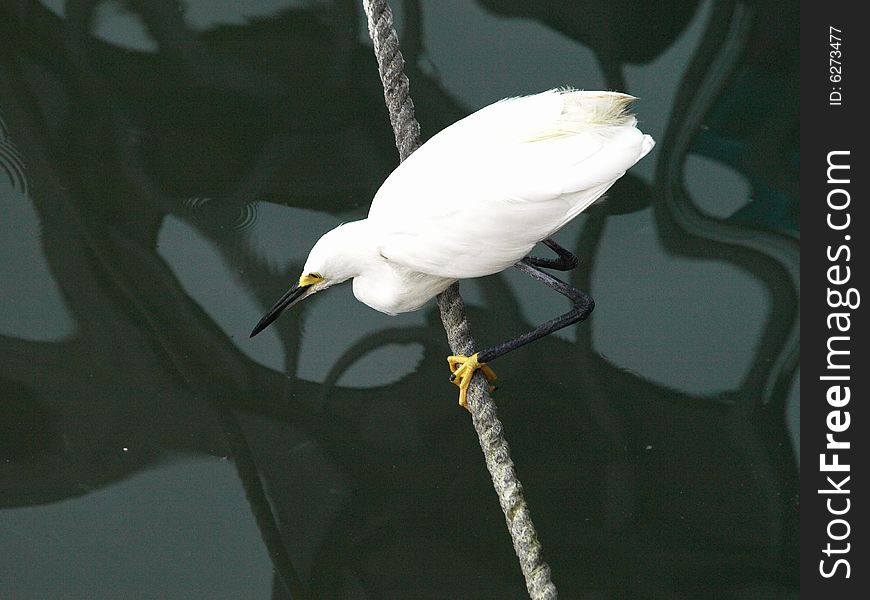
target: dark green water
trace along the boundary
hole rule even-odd
[[[420,312],[389,318],[357,303],[347,285],[307,301],[252,341],[246,334],[298,273],[312,243],[331,226],[364,216],[372,196],[397,161],[377,70],[358,1],[130,2],[0,0],[0,496],[0,598],[286,598],[282,581],[298,579],[311,598],[523,598],[525,587],[469,420],[447,378],[447,344],[433,302]],[[500,359],[497,403],[554,580],[565,599],[776,599],[797,597],[798,294],[797,3],[629,2],[393,1],[423,137],[494,100],[563,85],[632,92],[641,126],[659,145],[611,190],[608,200],[575,220],[556,238],[581,256],[571,280],[597,300],[591,319]],[[484,346],[509,338],[568,308],[565,299],[513,272],[461,285],[475,334]]]

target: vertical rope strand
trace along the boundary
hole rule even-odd
[[[409,81],[404,72],[404,59],[399,49],[398,39],[393,24],[392,11],[387,0],[363,0],[370,36],[372,40],[384,91],[384,95],[401,162],[420,146],[420,127],[414,116],[414,109],[409,90]]]
[[[550,569],[545,561],[516,470],[512,461],[502,425],[496,414],[496,406],[489,394],[484,379],[480,373],[476,373],[469,388],[467,399],[473,422],[507,525],[531,599],[538,600],[557,598],[557,591],[551,580]],[[419,147],[420,127],[414,116],[414,109],[409,90],[409,82],[404,73],[404,60],[401,54],[388,0],[362,0],[384,90],[384,95],[401,162]],[[438,296],[437,301],[450,348],[454,354],[472,354],[476,346],[470,330],[457,283]]]

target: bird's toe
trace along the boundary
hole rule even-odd
[[[488,366],[484,363],[479,363],[477,352],[471,356],[459,355],[448,356],[448,363],[451,370],[450,381],[460,389],[459,404],[467,409],[467,391],[475,371],[480,369],[489,382],[493,382],[497,378],[495,372]],[[494,391],[495,386],[490,386],[490,391]]]

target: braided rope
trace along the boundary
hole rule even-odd
[[[496,406],[487,391],[487,386],[481,374],[476,372],[468,391],[467,402],[492,481],[500,502],[530,596],[533,600],[557,598],[557,591],[551,580],[549,567],[543,558],[542,548],[537,536],[509,450],[502,425],[496,414]],[[409,91],[409,82],[404,73],[404,60],[401,54],[388,0],[362,0],[384,90],[384,95],[401,162],[419,147],[420,127],[414,116],[414,108]],[[472,354],[477,346],[470,331],[458,285],[454,285],[438,296],[437,301],[450,348],[454,354]]]
[[[385,101],[389,111],[389,116],[396,140],[400,161],[404,161],[410,154],[420,146],[420,127],[414,116],[414,107],[409,92],[409,81],[404,72],[404,59],[399,49],[398,39],[393,24],[393,18],[389,3],[385,0],[363,0],[364,8],[366,13],[369,33],[372,40],[384,91]]]

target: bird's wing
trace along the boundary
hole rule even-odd
[[[474,277],[498,272],[519,260],[540,240],[551,235],[601,196],[623,173],[652,148],[652,140],[635,128],[635,119],[623,111],[631,98],[621,94],[554,90],[533,96],[506,100],[480,110],[440,132],[409,157],[386,180],[373,201],[368,218],[382,231],[381,253],[390,260],[417,271],[450,278]]]

